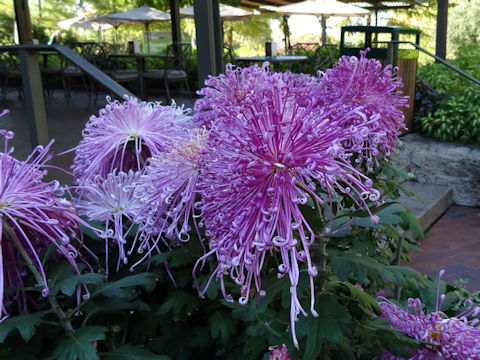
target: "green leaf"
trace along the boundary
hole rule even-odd
[[[210,318],[209,322],[210,328],[210,333],[213,338],[219,339],[224,343],[229,339],[230,335],[234,333],[235,329],[234,320],[229,313],[222,311],[223,312],[216,311]]]
[[[159,355],[155,354],[148,350],[140,346],[136,346],[125,344],[115,349],[115,350],[107,355],[106,354],[105,360],[149,360],[153,359],[158,360],[170,360],[171,358],[167,356],[163,355]]]
[[[192,295],[182,290],[176,290],[170,293],[168,298],[159,308],[157,312],[158,315],[162,315],[166,314],[170,311],[173,311],[173,314],[177,315],[184,311],[187,313],[192,311],[197,302],[198,302],[197,297],[192,297]]]
[[[345,281],[346,282],[338,282],[337,285],[346,287],[349,292],[351,297],[356,300],[365,308],[369,309],[371,312],[380,313],[380,309],[376,299],[366,292],[361,289],[350,283]]]
[[[319,297],[315,307],[318,312],[318,317],[309,316],[305,318],[301,316],[298,318],[300,319],[296,326],[296,330],[299,338],[306,337],[305,351],[303,355],[302,359],[306,360],[311,359],[316,359],[322,350],[323,345],[325,341],[337,344],[342,340],[342,333],[341,324],[347,324],[350,320],[350,315],[347,309],[342,305],[338,303],[332,295],[328,294]]]
[[[80,223],[80,228],[83,234],[84,234],[91,238],[91,239],[104,241],[104,239],[102,239],[94,232],[92,228],[96,229],[100,231],[105,231],[105,223],[102,221],[97,221],[93,220],[91,221],[87,221],[85,217],[82,217],[83,219],[89,226]]]
[[[92,296],[102,295],[108,297],[131,297],[134,293],[134,289],[131,287],[141,286],[145,286],[148,291],[152,289],[155,285],[155,275],[150,273],[141,273],[132,275],[123,278],[114,282],[106,283],[96,289]]]
[[[105,280],[105,276],[101,274],[95,273],[84,273],[86,274],[75,275],[62,280],[57,283],[52,289],[52,294],[56,294],[59,290],[66,295],[70,296],[74,293],[76,288],[78,284],[99,284]]]
[[[420,224],[418,220],[413,214],[410,210],[405,208],[405,211],[399,213],[399,217],[400,215],[408,227],[409,230],[414,234],[421,240],[424,238],[424,234]]]
[[[370,257],[364,256],[359,256],[346,252],[339,253],[332,256],[331,266],[336,272],[337,277],[342,281],[347,281],[351,275],[359,282],[364,283],[370,282],[368,278],[372,275],[377,275],[389,281],[393,281],[394,279],[390,271],[386,270],[385,267],[376,260]]]
[[[68,335],[60,342],[53,352],[53,357],[58,360],[91,360],[98,359],[97,352],[97,348],[94,346],[93,341],[101,340],[105,340],[105,333],[107,329],[105,327],[95,326],[89,326],[87,327],[83,327]]]
[[[44,315],[41,313],[32,313],[30,314],[24,314],[11,317],[4,320],[0,325],[0,342],[3,342],[10,332],[17,329],[20,334],[26,343],[28,342],[35,332],[35,327],[39,325]]]

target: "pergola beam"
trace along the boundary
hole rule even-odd
[[[435,52],[436,56],[441,57],[439,58],[446,59],[447,28],[448,8],[448,0],[437,0],[438,7],[437,8],[437,17],[436,40],[436,48]]]
[[[22,77],[22,82],[24,93],[26,110],[29,127],[32,147],[39,144],[47,145],[49,141],[47,119],[43,93],[43,89],[38,61],[38,55],[24,50],[19,50],[20,65]],[[28,3],[28,0],[14,0],[15,15],[16,19],[20,44],[27,44],[32,43],[33,38],[33,34]]]
[[[219,0],[213,0],[207,1],[203,0],[194,0],[194,17],[196,33],[198,68],[198,75],[199,85],[201,88],[209,75],[216,75],[223,71],[222,53],[223,43],[219,9]]]

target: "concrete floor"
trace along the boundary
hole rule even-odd
[[[49,137],[55,140],[52,149],[56,155],[74,148],[81,139],[81,134],[84,127],[91,115],[98,115],[98,111],[106,105],[106,93],[99,93],[96,105],[93,100],[89,102],[88,93],[84,92],[72,92],[72,99],[65,99],[63,90],[54,90],[51,96],[45,97]],[[7,93],[7,98],[0,105],[0,110],[7,109],[11,112],[0,118],[0,129],[9,130],[15,132],[15,137],[9,141],[9,145],[14,147],[13,156],[21,161],[31,154],[30,135],[24,102],[18,99],[18,91],[12,90]],[[72,152],[55,157],[48,163],[68,171],[75,155]],[[70,184],[73,178],[62,171],[52,169],[48,171],[47,179],[56,179],[65,184]],[[185,104],[186,107],[193,107],[194,99],[188,96],[176,97],[177,105]],[[165,103],[165,99],[161,94],[153,95],[147,100]],[[0,144],[4,144],[1,138]]]

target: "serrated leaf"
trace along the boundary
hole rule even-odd
[[[371,312],[379,313],[380,309],[376,299],[366,292],[352,284],[346,281],[344,282],[338,282],[337,285],[343,286],[347,288],[352,298],[357,300],[364,308],[370,309]]]
[[[134,293],[131,287],[141,286],[145,286],[148,291],[152,289],[155,285],[155,275],[150,273],[141,273],[137,274],[131,275],[116,281],[106,283],[96,289],[92,296],[102,295],[108,297],[130,297]]]
[[[105,333],[107,329],[105,327],[95,326],[86,326],[88,327],[83,327],[70,334],[60,342],[53,352],[53,357],[58,360],[91,360],[98,359],[97,353],[97,349],[92,342],[105,339]]]
[[[307,318],[301,317],[296,326],[297,332],[299,338],[306,336],[306,344],[304,353],[302,359],[316,359],[320,353],[322,349],[324,341],[335,343],[339,343],[342,338],[342,331],[340,325],[350,322],[350,315],[347,309],[342,305],[338,303],[332,295],[328,294],[319,297],[315,304],[319,317],[308,316]]]
[[[399,213],[399,217],[400,215],[408,227],[409,230],[414,234],[421,240],[424,238],[424,234],[423,229],[422,229],[418,219],[416,218],[410,210],[405,208],[405,211]]]
[[[210,333],[213,338],[218,339],[225,343],[229,339],[230,335],[234,333],[235,329],[234,320],[227,312],[222,312],[216,311],[210,318],[209,322],[210,328]]]
[[[135,346],[127,344],[125,344],[115,349],[113,352],[106,355],[105,360],[154,360],[152,359],[159,360],[170,360],[171,358],[167,356],[155,354],[148,350],[144,348],[139,346]]]
[[[348,280],[350,276],[353,276],[358,282],[363,283],[369,282],[369,275],[376,275],[393,282],[394,278],[390,271],[386,270],[385,267],[376,260],[370,257],[364,256],[357,256],[343,251],[341,254],[332,256],[331,266],[336,272],[337,277],[342,281]]]
[[[105,280],[105,276],[97,273],[84,273],[86,274],[75,275],[62,280],[57,283],[52,289],[52,294],[56,294],[59,291],[70,297],[74,292],[78,284],[99,284]]]
[[[24,314],[10,317],[4,320],[0,325],[0,342],[3,342],[8,335],[15,329],[20,333],[25,342],[28,342],[35,332],[35,327],[39,325],[44,315],[41,313],[32,313],[30,314]]]
[[[197,298],[192,297],[192,295],[182,290],[177,290],[179,291],[174,291],[170,293],[168,298],[159,308],[156,315],[163,315],[171,311],[176,315],[181,313],[182,311],[191,312],[197,301]]]
[[[388,267],[388,271],[389,269],[393,275],[394,279],[394,283],[399,286],[404,286],[405,281],[408,281],[411,285],[415,281],[422,284],[422,285],[427,286],[428,284],[423,276],[415,270],[411,268],[403,266],[397,266],[393,265]]]

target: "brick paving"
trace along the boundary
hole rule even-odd
[[[480,208],[459,206],[451,206],[445,213],[426,233],[423,241],[418,245],[424,250],[421,252],[411,252],[410,254],[412,261],[410,265],[422,274],[434,275],[438,270],[443,269],[447,270],[443,280],[453,284],[453,281],[459,279],[468,279],[469,281],[465,287],[472,292],[480,291]]]

